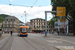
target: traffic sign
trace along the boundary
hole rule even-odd
[[[63,22],[66,22],[66,19],[63,19]]]
[[[65,14],[66,11],[66,8],[64,7],[57,7],[57,16],[65,16],[66,12]]]
[[[60,22],[63,22],[63,20],[64,19],[60,18]]]
[[[66,22],[66,18],[60,18],[60,22]]]

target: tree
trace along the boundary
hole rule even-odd
[[[73,23],[73,32],[75,36],[75,0],[51,0],[51,5],[52,3],[53,9],[51,10],[55,11],[57,7],[66,7],[66,17],[65,15],[66,19],[67,19]]]
[[[4,18],[8,17],[9,15],[4,14],[0,14],[0,22],[3,22]]]
[[[58,19],[60,17],[55,16],[50,20],[49,24],[50,26],[50,24],[53,25],[54,28],[54,24]]]

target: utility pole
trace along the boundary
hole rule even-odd
[[[45,10],[45,37],[47,37],[47,12]]]
[[[24,11],[25,15],[25,26],[26,24],[26,11]]]
[[[10,16],[11,14],[11,4],[9,2],[10,8]]]
[[[45,37],[47,37],[47,13],[56,13],[56,11],[45,11]]]

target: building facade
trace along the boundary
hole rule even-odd
[[[2,29],[1,26],[2,28],[2,23],[0,21],[0,30]]]
[[[53,25],[49,24],[49,21],[47,21],[47,32],[53,32],[54,30],[54,29]]]
[[[32,26],[30,22],[25,23],[26,26],[28,26],[28,32],[31,33],[32,31]]]
[[[17,32],[18,32],[19,26],[19,19],[13,16],[8,16],[10,17],[6,17],[3,22],[3,26],[2,31],[4,33],[10,33],[10,31]]]
[[[40,33],[41,32],[45,32],[45,19],[39,18],[34,18],[36,19],[31,19],[30,22],[32,26],[32,32]],[[51,31],[52,27],[50,24],[49,26],[47,21],[47,32]]]

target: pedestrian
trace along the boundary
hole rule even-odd
[[[59,36],[59,31],[57,32],[58,34]]]
[[[53,29],[51,33],[53,34],[54,33]]]
[[[11,37],[12,35],[12,30],[11,32]]]
[[[50,30],[49,35],[51,32]]]

